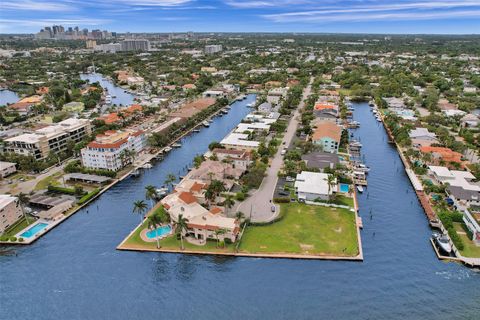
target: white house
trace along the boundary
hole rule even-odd
[[[330,196],[337,189],[336,184],[336,179],[334,180],[332,185],[329,186],[328,180],[329,174],[323,173],[303,171],[297,175],[295,183],[295,190],[299,200],[302,201],[314,201],[315,199],[328,200]]]

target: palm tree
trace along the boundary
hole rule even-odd
[[[235,203],[235,201],[232,195],[228,194],[225,199],[224,204],[225,208],[227,209],[231,209]]]
[[[335,186],[336,178],[334,174],[329,174],[327,177],[328,191],[328,195],[330,200],[333,197],[330,194],[330,193],[332,190],[333,186]]]
[[[161,226],[162,222],[161,216],[157,214],[153,214],[148,217],[148,228],[153,229],[155,232],[155,236],[157,244],[157,248],[160,248],[160,246],[157,228]]]
[[[158,198],[158,193],[156,189],[153,185],[147,185],[145,188],[146,192],[145,196],[146,200],[150,200],[152,208],[154,207],[154,200],[155,202]]]
[[[181,242],[181,249],[184,250],[183,235],[183,233],[187,231],[188,225],[187,227],[188,221],[188,219],[184,218],[182,213],[178,216],[178,220],[176,223],[176,233],[179,234],[180,234]]]
[[[235,216],[237,220],[242,221],[240,220],[244,219],[245,215],[242,213],[244,212],[238,211]]]
[[[215,230],[215,233],[214,231],[217,241],[217,247],[219,247],[220,241],[219,236],[222,235],[226,234],[227,230],[222,228],[220,229]]]
[[[139,214],[141,218],[141,222],[143,219],[143,215],[146,211],[148,208],[147,204],[142,200],[138,200],[134,202],[132,212],[135,214]]]
[[[170,173],[171,174],[168,174],[164,182],[164,184],[168,186],[171,189],[173,189],[173,184],[176,180],[176,176],[175,175]]]
[[[24,209],[24,206],[28,203],[28,199],[26,195],[24,193],[20,193],[18,196],[18,199],[16,203],[16,206],[21,208],[22,212],[23,215],[28,225],[30,224],[28,218],[28,217]]]

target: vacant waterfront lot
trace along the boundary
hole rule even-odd
[[[241,241],[240,252],[251,253],[279,254],[284,253],[289,254],[312,255],[351,256],[355,256],[359,253],[356,227],[355,214],[350,210],[294,203],[280,205],[283,219],[270,225],[262,226],[252,226],[247,229]]]

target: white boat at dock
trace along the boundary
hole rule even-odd
[[[171,147],[175,148],[179,148],[183,145],[182,144],[178,142],[171,145],[173,146]]]
[[[357,185],[356,187],[359,193],[363,193],[364,190],[362,186],[361,185]]]
[[[143,165],[142,166],[143,169],[151,169],[153,167],[152,164],[151,164],[147,162],[148,163],[146,163]]]
[[[200,133],[200,129],[193,129],[192,132],[198,133],[199,131]]]
[[[435,242],[444,253],[450,254],[452,251],[452,247],[450,244],[450,243],[449,239],[447,235],[443,235],[439,233],[436,232],[432,234],[432,237]]]
[[[210,125],[210,123],[206,120],[201,123],[206,127],[209,127]]]
[[[158,197],[162,197],[162,198],[166,196],[167,195],[169,190],[165,187],[160,187],[162,188],[157,188],[156,191]]]
[[[254,103],[248,103],[246,106],[250,108],[253,107]]]
[[[134,170],[129,174],[133,177],[138,177],[140,175],[140,171],[138,169],[136,169]]]
[[[167,146],[167,147],[164,148],[164,152],[167,153],[171,151],[172,149],[172,148]]]

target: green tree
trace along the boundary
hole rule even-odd
[[[134,202],[132,212],[139,215],[141,219],[141,221],[143,220],[143,216],[146,211],[147,211],[148,207],[146,203],[142,200],[138,200]]]
[[[177,235],[180,235],[181,243],[181,249],[184,250],[184,244],[183,240],[184,236],[184,233],[186,233],[188,229],[188,219],[183,217],[183,213],[178,216],[178,221],[176,222],[176,226],[175,228]]]

